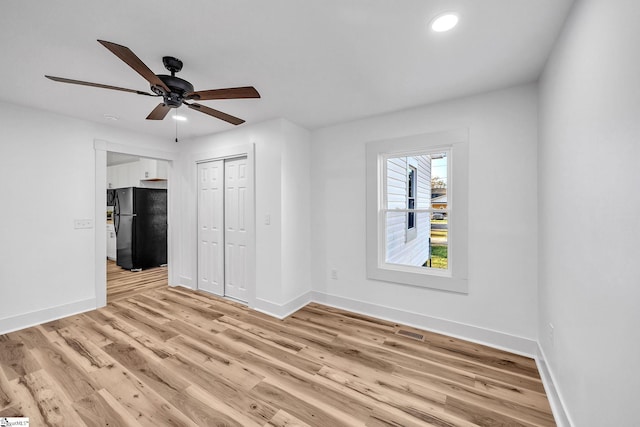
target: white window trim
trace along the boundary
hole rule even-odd
[[[468,129],[458,129],[449,131],[416,135],[406,137],[370,142],[366,144],[366,186],[367,250],[367,277],[376,280],[461,293],[468,293],[468,191],[469,184],[468,175]],[[449,232],[449,268],[445,270],[389,264],[385,262],[384,228],[381,224],[382,219],[381,210],[384,194],[384,159],[395,154],[402,155],[408,152],[419,152],[430,151],[440,148],[450,150],[451,155],[448,161],[450,174],[447,179],[454,191],[448,195],[448,203],[456,208],[451,210],[448,216],[450,225]]]

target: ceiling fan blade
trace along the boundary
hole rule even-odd
[[[254,87],[249,86],[247,87],[243,87],[219,89],[200,91],[192,92],[185,95],[185,99],[203,100],[226,99],[256,98],[260,98],[260,95]]]
[[[45,75],[45,77],[53,81],[88,86],[121,91],[139,94],[139,95],[156,96],[160,95],[156,95],[142,91],[141,91],[113,86],[95,83],[76,80],[58,77],[53,76]]]
[[[167,114],[171,109],[172,108],[163,103],[159,103],[154,109],[146,118],[148,120],[163,120]]]
[[[186,105],[190,108],[196,110],[235,125],[243,124],[246,121],[236,117],[235,117],[225,113],[202,105],[194,103],[190,104],[184,103]]]
[[[161,87],[168,92],[170,92],[169,88],[165,85],[163,81],[158,77],[128,48],[108,41],[98,40],[98,42],[108,49],[137,72],[152,85]]]

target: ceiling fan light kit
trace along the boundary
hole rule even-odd
[[[432,20],[430,24],[432,31],[437,32],[446,32],[451,30],[459,23],[459,18],[458,14],[451,12],[443,13],[438,15]]]
[[[184,100],[204,100],[227,99],[260,98],[260,95],[255,88],[251,86],[200,91],[194,91],[194,86],[189,82],[174,75],[183,69],[183,62],[175,57],[167,56],[163,57],[163,63],[165,67],[171,74],[154,74],[129,48],[107,41],[99,40],[97,41],[109,50],[149,82],[151,93],[108,85],[45,75],[48,79],[58,82],[88,86],[133,93],[141,95],[163,98],[163,102],[157,105],[147,117],[146,120],[163,120],[171,108],[178,108],[184,104],[189,108],[235,125],[242,124],[244,120],[206,106],[195,103],[188,103]]]

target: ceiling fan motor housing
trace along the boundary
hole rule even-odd
[[[151,85],[151,90],[158,95],[163,96],[164,102],[167,106],[174,108],[180,107],[183,102],[185,94],[193,92],[194,88],[192,84],[185,80],[175,77],[175,73],[180,72],[183,66],[182,61],[176,58],[168,56],[164,56],[163,59],[163,63],[166,69],[171,72],[171,75],[156,75],[170,90],[168,93],[163,87],[156,85]]]
[[[184,95],[194,91],[193,85],[187,81],[177,77],[168,75],[157,75],[170,90],[168,94],[162,87],[156,86],[152,86],[151,89],[156,94],[163,96],[165,104],[171,107],[176,108],[182,105],[184,99]]]

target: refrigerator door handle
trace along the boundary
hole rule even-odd
[[[117,191],[115,191],[114,204],[114,229],[116,236],[117,236],[119,228],[120,218],[120,211],[119,200]]]

